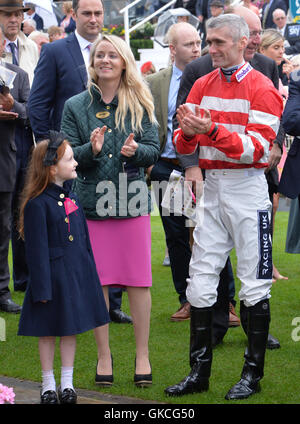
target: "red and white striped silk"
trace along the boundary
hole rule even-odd
[[[250,64],[246,63],[230,77],[232,81],[228,82],[222,72],[218,69],[197,80],[190,91],[186,102],[200,105],[200,108],[207,109],[211,112],[212,121],[218,125],[218,129],[212,138],[204,134],[198,134],[189,140],[184,139],[182,130],[178,128],[174,133],[174,144],[179,154],[192,154],[199,145],[199,166],[203,169],[246,168],[252,167],[259,168],[268,167],[268,157],[278,130],[283,108],[283,102],[281,96],[270,80],[261,73],[253,69]]]

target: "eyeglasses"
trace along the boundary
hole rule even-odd
[[[249,36],[254,38],[255,37],[260,36],[262,35],[262,31],[251,31],[249,34]]]
[[[279,17],[275,19],[275,21],[282,20],[286,19],[286,17]]]

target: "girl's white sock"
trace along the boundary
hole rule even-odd
[[[64,391],[64,389],[69,388],[73,389],[74,391],[73,382],[73,367],[61,367],[61,390]]]
[[[45,371],[42,370],[42,394],[49,390],[57,391],[56,390],[56,385],[55,381],[54,374],[53,370],[49,370]]]

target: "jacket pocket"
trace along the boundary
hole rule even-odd
[[[50,246],[49,251],[49,255],[50,261],[57,259],[63,256],[64,256],[64,251],[62,247],[57,247],[51,248]]]

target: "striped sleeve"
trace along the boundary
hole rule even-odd
[[[225,125],[219,124],[219,129],[215,137],[214,147],[225,154],[229,159],[233,159],[245,164],[255,164],[259,163],[264,164],[268,162],[268,158],[269,152],[276,137],[280,123],[280,118],[282,114],[283,106],[282,98],[275,88],[271,87],[271,90],[258,90],[261,92],[256,92],[254,97],[250,104],[247,121],[244,129],[232,128],[232,125]]]

